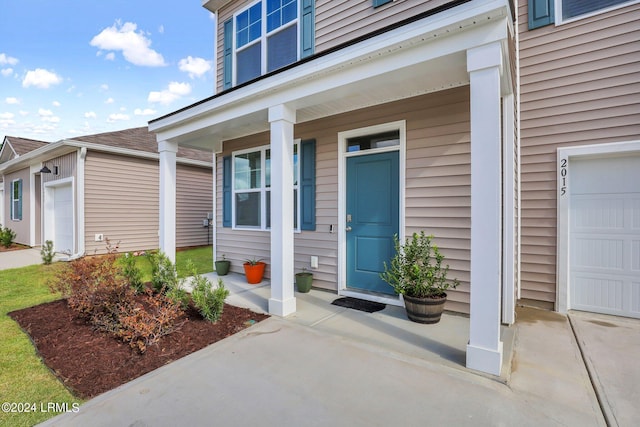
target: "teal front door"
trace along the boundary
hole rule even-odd
[[[393,237],[399,231],[399,153],[395,151],[383,153],[363,155],[347,158],[346,209],[346,285],[348,289],[393,295],[394,291],[390,286],[380,279],[379,275],[384,269],[384,262],[389,262],[394,253]]]

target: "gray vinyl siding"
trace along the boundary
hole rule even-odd
[[[47,166],[53,173],[41,174],[43,184],[55,181],[70,178],[76,178],[77,164],[77,151],[75,150],[72,152],[43,162],[43,166]],[[55,175],[54,166],[58,166],[58,174]]]
[[[309,256],[319,256],[319,268],[314,271],[314,286],[337,291],[338,258],[338,132],[400,120],[407,120],[406,206],[405,231],[407,235],[422,230],[435,235],[450,267],[450,277],[459,279],[461,283],[458,289],[449,293],[448,309],[461,312],[469,312],[470,229],[470,154],[469,87],[458,88],[408,99],[296,125],[294,133],[296,139],[317,139],[316,167],[316,231],[305,231],[295,234],[295,268],[309,267]],[[253,256],[264,259],[269,265],[270,233],[266,231],[234,230],[222,226],[222,157],[237,150],[269,144],[269,133],[224,142],[224,152],[217,157],[217,256],[224,254],[232,261],[232,271],[242,272],[242,260]],[[330,233],[330,225],[334,225],[334,233]]]
[[[527,0],[519,3],[520,72],[521,76],[521,177],[522,229],[521,256],[522,298],[546,303],[550,308],[556,300],[556,150],[560,147],[638,140],[640,136],[640,6],[636,4],[559,26],[550,25],[529,31],[527,27]]]
[[[102,234],[114,244],[119,243],[119,252],[157,248],[159,244],[158,232],[159,222],[159,184],[158,161],[104,153],[93,151],[88,151],[85,162],[85,246],[87,254],[104,253],[106,248],[106,242],[95,242],[95,234]]]
[[[28,166],[27,168],[8,173],[4,175],[5,213],[5,222],[3,226],[7,227],[16,233],[14,242],[26,245],[30,244],[30,225],[29,221],[30,217],[30,170]],[[22,220],[13,220],[11,217],[11,210],[10,206],[12,202],[12,182],[18,179],[22,179]]]
[[[176,176],[176,247],[204,246],[211,243],[211,228],[203,227],[202,222],[213,209],[213,198],[212,189],[213,181],[211,168],[205,168],[182,165],[177,165]]]

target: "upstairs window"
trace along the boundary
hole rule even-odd
[[[236,84],[240,84],[292,63],[298,60],[298,0],[263,0],[249,7],[235,16]]]
[[[313,54],[315,26],[314,21],[314,0],[260,0],[241,10],[223,24],[224,31],[223,70],[223,88],[227,89],[293,63],[300,59]]]
[[[629,1],[631,0],[557,0],[561,9],[557,15],[561,17],[562,21],[572,20],[589,16],[619,7],[634,3],[637,3],[637,0]]]

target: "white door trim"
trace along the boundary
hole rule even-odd
[[[53,240],[55,246],[55,222],[54,199],[54,191],[56,188],[71,184],[73,203],[73,219],[72,223],[73,235],[73,247],[70,257],[76,253],[77,243],[77,229],[76,225],[77,219],[77,203],[75,179],[72,177],[62,179],[48,182],[44,184],[43,223],[43,238],[44,236],[43,244],[48,240]]]
[[[616,155],[635,152],[640,152],[640,141],[626,141],[621,142],[561,148],[557,149],[557,248],[556,271],[557,275],[556,288],[556,301],[555,308],[557,312],[566,313],[571,307],[569,284],[570,282],[569,271],[570,250],[569,239],[569,231],[570,193],[569,189],[570,183],[570,160],[582,157],[601,157],[609,155]]]
[[[401,300],[392,296],[388,297],[357,292],[346,289],[346,196],[346,162],[348,157],[360,156],[392,151],[399,151],[399,239],[404,241],[405,231],[405,179],[406,157],[406,120],[401,120],[340,132],[338,134],[338,295],[350,296],[392,305],[403,305]],[[394,130],[399,130],[400,136],[400,145],[398,146],[347,153],[347,138],[362,136]]]

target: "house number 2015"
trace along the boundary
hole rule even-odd
[[[561,186],[560,188],[561,192],[561,196],[565,196],[567,188],[566,182],[567,178],[567,159],[561,159],[560,164],[560,170]]]

